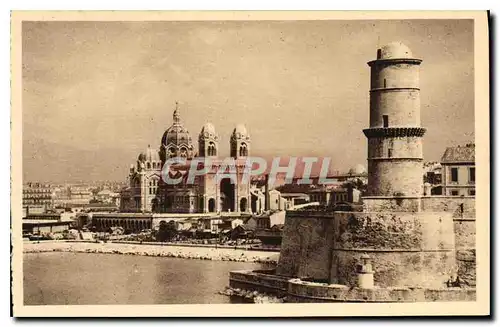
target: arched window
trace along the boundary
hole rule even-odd
[[[147,162],[147,169],[151,169],[151,163],[149,162]]]
[[[217,155],[216,151],[216,147],[214,143],[212,141],[208,146],[208,156],[215,156]]]
[[[239,156],[247,156],[248,154],[247,148],[246,144],[242,143],[244,144],[241,144],[239,151]]]

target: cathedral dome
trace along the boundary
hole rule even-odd
[[[392,42],[382,47],[379,51],[378,55],[378,59],[402,59],[413,58],[412,52],[411,52],[410,48],[401,42]]]
[[[181,123],[177,108],[176,108],[173,114],[173,125],[168,128],[163,135],[161,142],[161,144],[166,147],[170,145],[181,146],[179,145],[191,146],[192,142],[191,136],[186,128]]]
[[[177,106],[173,114],[173,125],[168,128],[163,135],[161,142],[160,153],[160,158],[163,163],[167,158],[178,157],[182,157],[190,159],[194,156],[194,148],[191,137],[187,129],[182,125],[178,111]]]

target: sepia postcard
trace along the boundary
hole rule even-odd
[[[212,12],[14,11],[11,15],[12,92],[11,159],[12,314],[16,317],[179,317],[490,316],[490,216],[489,17],[486,11],[396,11]]]

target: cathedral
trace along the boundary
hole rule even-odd
[[[230,138],[230,154],[236,163],[236,178],[223,178],[219,182],[216,178],[217,169],[223,164],[223,160],[219,158],[219,139],[214,126],[210,123],[206,123],[202,128],[198,138],[198,152],[188,131],[181,122],[177,106],[173,114],[173,124],[164,133],[161,140],[159,151],[148,146],[145,152],[139,154],[136,164],[131,164],[128,179],[130,185],[121,192],[121,212],[181,213],[236,212],[250,212],[250,181],[242,179],[245,163],[245,158],[249,156],[251,140],[250,136],[245,126],[240,124],[235,127]],[[210,158],[212,165],[212,170],[201,176],[196,176],[193,183],[189,183],[187,177],[188,167],[182,165],[171,167],[169,177],[182,180],[174,185],[165,183],[162,178],[162,168],[167,160],[175,157],[181,157],[189,161],[194,158]]]

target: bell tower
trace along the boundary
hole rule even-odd
[[[423,60],[414,58],[409,48],[400,42],[393,42],[377,50],[377,59],[367,63],[371,68],[370,109],[370,127],[363,131],[368,140],[368,185],[367,196],[376,196],[419,197],[422,193],[422,163],[423,159],[422,144],[422,138],[425,132],[420,123],[420,105],[419,66]]]
[[[249,134],[246,128],[243,124],[238,124],[233,131],[230,140],[230,156],[236,159],[249,156],[250,154],[250,147],[251,139]]]
[[[204,157],[218,157],[218,144],[219,138],[215,130],[214,126],[210,123],[206,123],[203,127],[199,135],[199,140],[198,138],[199,146],[199,156]]]

